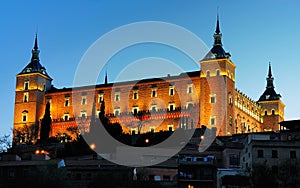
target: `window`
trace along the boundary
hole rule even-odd
[[[210,97],[210,103],[214,104],[215,102],[216,104],[216,94],[211,94]]]
[[[26,111],[26,110],[22,112],[22,121],[25,122],[27,121],[28,111]]]
[[[274,114],[275,116],[275,110],[273,108],[271,112],[273,116]]]
[[[210,71],[207,71],[206,73],[206,77],[210,77]]]
[[[133,99],[138,99],[138,91],[134,91],[133,94]]]
[[[63,119],[65,120],[63,121],[68,121],[69,119],[69,114],[64,114]]]
[[[231,115],[229,118],[229,125],[232,126],[233,124],[233,119]]]
[[[188,94],[192,94],[193,92],[193,85],[192,84],[188,84],[187,91]]]
[[[257,150],[257,157],[259,158],[263,158],[264,157],[264,153],[263,150]]]
[[[152,105],[150,110],[153,111],[157,111],[157,106],[156,105]]]
[[[84,105],[86,105],[87,101],[86,96],[82,96],[81,104]]]
[[[136,128],[132,128],[131,130],[131,134],[134,135],[136,134]]]
[[[171,111],[175,110],[175,104],[174,103],[170,103],[168,107],[168,110]]]
[[[295,159],[296,157],[296,152],[297,151],[294,150],[290,151],[290,157],[291,159]]]
[[[272,158],[278,158],[278,151],[276,150],[272,150]]]
[[[228,102],[230,106],[232,103],[232,96],[230,94],[229,97]]]
[[[115,108],[114,111],[114,115],[117,116],[120,114],[120,108]]]
[[[217,69],[216,72],[216,76],[220,76],[220,70]]]
[[[153,133],[155,132],[155,128],[154,127],[150,127],[150,132]]]
[[[69,106],[69,102],[70,98],[66,97],[65,100],[64,106],[66,107]]]
[[[11,169],[9,169],[8,173],[8,177],[12,178],[15,177],[15,170]]]
[[[265,116],[269,115],[268,114],[267,110],[265,110],[264,113]]]
[[[138,113],[139,109],[138,107],[133,107],[132,109],[132,113],[135,115]]]
[[[25,81],[24,84],[24,90],[28,90],[29,88],[29,81]]]
[[[278,166],[274,165],[273,167],[272,165],[272,173],[275,175],[279,174],[278,173]]]
[[[174,86],[173,85],[169,87],[169,95],[172,96],[173,96],[175,92],[174,91]]]
[[[86,118],[87,116],[87,112],[85,111],[81,111],[80,114],[81,118]]]
[[[23,102],[28,102],[29,96],[28,92],[25,92],[23,96]]]
[[[193,107],[193,103],[191,102],[187,102],[186,108],[189,109],[191,109]]]
[[[231,154],[229,157],[229,165],[232,167],[238,167],[240,164],[240,160],[239,155],[235,154]]]
[[[120,93],[115,93],[115,101],[120,101]]]
[[[156,89],[152,89],[151,96],[152,97],[157,97],[157,90]]]
[[[104,98],[104,97],[103,93],[99,93],[101,94],[98,94],[98,103],[99,103],[103,102]]]
[[[215,116],[211,116],[210,119],[210,125],[216,125],[216,117]]]
[[[173,131],[173,125],[168,125],[168,131]]]

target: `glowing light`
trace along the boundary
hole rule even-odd
[[[147,139],[149,138],[145,139],[145,143],[149,144],[147,143],[149,143],[149,139]]]
[[[204,139],[204,135],[201,135],[200,139],[203,140]]]
[[[96,146],[93,142],[91,145],[90,143],[90,147],[93,151],[96,147]]]

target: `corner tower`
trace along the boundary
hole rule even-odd
[[[264,92],[260,97],[258,101],[262,108],[262,112],[261,116],[263,117],[262,130],[265,131],[274,131],[279,130],[279,123],[284,120],[284,109],[285,105],[284,104],[281,100],[281,95],[276,93],[274,85],[274,79],[272,75],[271,64],[269,63],[268,75],[266,79],[267,83],[267,84],[266,88]]]
[[[234,106],[233,101],[235,93],[235,70],[236,66],[234,64],[230,59],[230,54],[225,52],[223,48],[221,30],[220,32],[219,16],[217,16],[217,20],[216,29],[214,35],[214,43],[212,48],[209,52],[200,62],[201,67],[200,76],[200,121],[201,125],[205,125],[209,127],[217,127],[217,135],[230,135],[234,133],[234,127],[233,123],[234,113]]]
[[[51,87],[51,83],[52,79],[47,73],[45,68],[40,64],[37,34],[34,41],[34,46],[32,50],[32,55],[31,59],[29,63],[20,73],[16,75],[16,81],[14,113],[13,143],[26,142],[34,142],[38,139],[38,135],[39,121],[42,117],[44,112],[45,104],[44,98],[45,94]]]

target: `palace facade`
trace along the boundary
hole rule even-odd
[[[51,85],[52,79],[40,63],[37,36],[36,36],[30,62],[16,77],[16,88],[14,118],[14,142],[35,142],[39,137],[39,131],[41,127],[41,120],[45,112],[46,103],[49,102],[52,120],[50,136],[58,136],[67,134],[74,138],[74,132],[69,131],[79,126],[88,132],[91,118],[100,112],[101,106],[105,101],[105,114],[112,123],[119,122],[125,133],[134,134],[140,132],[155,132],[173,130],[180,128],[188,129],[200,127],[204,125],[210,128],[217,127],[217,135],[228,135],[251,132],[274,131],[279,129],[279,122],[284,120],[284,105],[274,88],[271,64],[269,66],[266,89],[257,101],[251,99],[244,94],[235,87],[235,71],[236,65],[230,60],[230,54],[224,51],[222,43],[222,36],[219,25],[219,20],[217,20],[213,46],[210,51],[200,62],[201,69],[176,75],[149,79],[112,83],[108,83],[106,75],[104,84],[74,88],[63,88],[59,89]]]

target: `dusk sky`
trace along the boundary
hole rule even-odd
[[[300,93],[300,62],[299,57],[300,45],[300,0],[260,0],[245,1],[237,0],[219,1],[215,0],[205,1],[154,0],[144,1],[139,0],[123,1],[108,0],[104,1],[93,0],[85,1],[74,0],[70,1],[62,1],[54,0],[45,2],[44,1],[0,1],[0,18],[1,28],[0,32],[1,72],[2,85],[0,101],[0,135],[11,132],[13,121],[16,75],[29,63],[35,35],[37,31],[40,53],[40,63],[46,67],[48,73],[53,79],[53,85],[58,88],[67,87],[72,87],[75,71],[82,57],[88,48],[101,36],[123,25],[144,21],[160,21],[175,24],[184,28],[198,36],[210,49],[213,43],[213,34],[215,30],[217,9],[219,9],[221,31],[223,35],[223,46],[225,50],[231,53],[231,59],[237,67],[236,72],[236,87],[256,102],[265,89],[268,65],[271,61],[275,85],[275,90],[282,95],[282,101],[286,104],[285,115],[285,120],[300,119],[299,97]],[[135,57],[133,52],[125,53],[115,57],[108,67],[109,81],[113,81],[119,72],[119,64],[123,66],[144,57],[161,57],[160,47],[141,45]],[[174,54],[172,60],[172,49],[169,54],[162,57],[174,61],[178,55]],[[186,71],[195,71],[197,67],[187,67],[183,65]],[[142,79],[141,75],[132,74],[132,79]],[[162,74],[160,70],[156,76],[166,76],[168,69]]]

